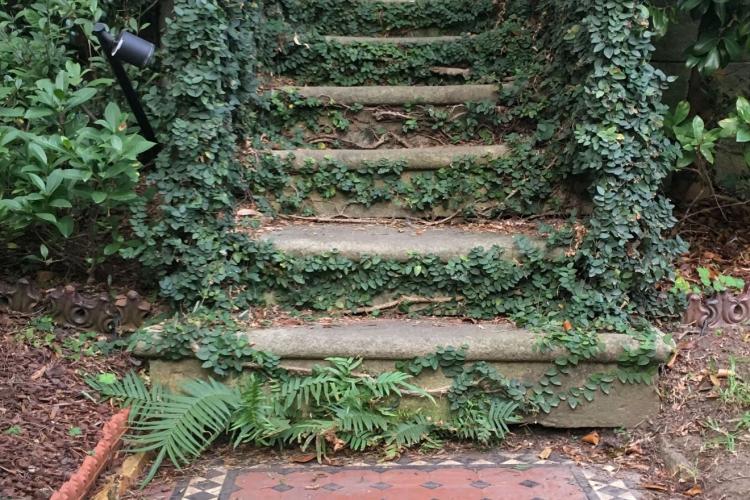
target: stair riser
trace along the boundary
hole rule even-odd
[[[660,400],[653,385],[641,384],[625,384],[615,381],[609,395],[598,393],[592,402],[583,402],[574,411],[563,403],[548,414],[543,413],[527,418],[527,422],[555,428],[616,427],[632,428],[659,412]],[[196,378],[207,378],[215,375],[201,367],[201,362],[196,360],[171,361],[153,360],[149,362],[151,381],[177,391],[188,380]],[[491,362],[492,366],[508,377],[531,382],[539,379],[550,366],[549,362],[524,361],[520,362]],[[411,409],[418,409],[437,420],[446,420],[449,414],[448,401],[443,397],[436,397],[436,405],[419,397],[402,400],[402,406]],[[564,378],[566,384],[560,389],[582,385],[590,374],[613,371],[618,366],[613,363],[581,363],[570,376]],[[438,373],[427,373],[419,376],[416,380],[417,385],[429,390],[450,386],[450,380]],[[374,360],[366,359],[360,369],[375,374],[394,369],[396,360]],[[323,359],[282,359],[282,365],[303,368],[326,364]],[[228,383],[241,384],[243,375],[229,377]]]
[[[298,225],[260,232],[256,237],[268,243],[283,256],[278,258],[282,265],[266,270],[273,282],[266,290],[268,302],[294,309],[311,309],[324,311],[361,312],[374,305],[376,309],[410,311],[426,314],[489,317],[507,315],[536,304],[552,309],[564,299],[566,292],[558,283],[559,277],[552,269],[569,265],[563,247],[544,249],[542,240],[532,240],[488,232],[475,232],[471,236],[447,229],[436,229],[426,232],[417,228],[374,228],[368,231],[353,225],[334,225],[326,229],[319,226]],[[541,294],[538,288],[538,283],[547,281],[551,284]]]
[[[337,2],[305,0],[292,7],[289,12],[291,24],[307,27],[315,27],[320,32],[336,35],[360,35],[413,33],[425,36],[460,33],[466,31],[478,31],[490,27],[496,21],[494,0],[395,0],[376,1],[362,0],[342,0]]]
[[[464,67],[472,69],[468,81],[479,81],[488,77],[496,81],[513,75],[515,68],[531,62],[527,43],[518,44],[516,30],[523,32],[519,25],[507,30],[497,30],[459,39],[439,40],[434,43],[407,43],[400,45],[386,42],[372,43],[355,43],[327,40],[321,37],[310,37],[301,41],[301,46],[291,40],[268,60],[260,61],[266,71],[295,78],[297,84],[316,85],[324,84],[352,86],[359,85],[408,85],[423,84],[430,85],[461,84],[467,81],[465,77],[436,74],[431,67]]]
[[[292,110],[287,106],[283,123],[273,117],[274,110],[259,117],[259,123],[268,123],[263,128],[273,149],[318,148],[324,145],[327,149],[374,148],[378,149],[432,147],[456,144],[497,144],[503,142],[503,131],[511,129],[518,131],[520,127],[511,125],[512,118],[507,115],[505,108],[490,101],[451,105],[420,105],[369,107],[356,111],[357,107],[332,105],[328,106],[292,104]]]
[[[407,162],[348,163],[326,160],[322,162],[302,164],[301,160],[265,158],[259,167],[248,165],[254,171],[263,170],[275,172],[277,190],[266,186],[254,184],[249,188],[256,198],[268,202],[284,213],[330,216],[343,214],[359,217],[443,217],[453,214],[488,218],[500,214],[532,214],[544,209],[549,210],[581,205],[580,201],[570,193],[558,192],[553,198],[551,187],[546,192],[539,188],[544,172],[519,179],[516,173],[522,169],[532,173],[534,163],[527,161],[518,161],[511,156],[507,158],[488,159],[482,158],[460,158],[451,162],[446,159],[444,168],[433,168],[438,165],[420,165],[418,170],[410,170]]]

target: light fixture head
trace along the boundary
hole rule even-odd
[[[127,31],[123,31],[115,38],[109,33],[107,25],[103,23],[96,23],[93,30],[95,35],[99,38],[106,51],[111,50],[111,56],[118,60],[132,64],[139,67],[144,67],[149,64],[155,51],[155,45]]]

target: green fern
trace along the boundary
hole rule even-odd
[[[518,404],[511,401],[502,401],[492,400],[488,414],[487,421],[492,432],[498,440],[502,440],[510,431],[508,427],[508,423],[520,423],[520,418],[514,414],[518,408]]]
[[[163,401],[155,402],[149,406],[149,411],[131,426],[133,432],[126,439],[135,446],[133,452],[154,451],[156,456],[144,483],[150,482],[164,459],[168,457],[173,464],[178,468],[188,464],[202,453],[217,437],[228,429],[231,419],[241,402],[238,391],[216,381],[193,380],[183,385],[184,395],[165,393]]]
[[[149,390],[137,374],[130,370],[121,380],[116,380],[111,383],[105,383],[94,377],[85,377],[86,383],[98,392],[103,399],[115,399],[125,408],[129,408],[129,422],[134,422],[144,415],[149,413],[151,405],[164,399],[164,390],[160,385],[154,384]]]
[[[399,423],[395,428],[386,434],[386,443],[395,445],[400,448],[406,446],[411,446],[419,443],[425,439],[433,429],[434,425],[423,415],[416,415],[410,420]]]
[[[231,427],[231,430],[234,434],[233,442],[235,447],[241,444],[250,442],[261,445],[271,445],[277,436],[290,428],[290,421],[285,418],[276,416],[274,406],[263,391],[263,383],[253,374],[248,379],[243,389],[239,408]]]

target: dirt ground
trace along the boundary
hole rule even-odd
[[[95,398],[95,394],[84,381],[84,376],[105,373],[121,375],[131,369],[137,369],[137,361],[122,353],[115,353],[109,356],[98,355],[93,347],[96,338],[68,329],[56,327],[28,316],[0,312],[0,499],[47,498],[78,469],[83,460],[95,447],[100,437],[100,430],[117,409],[109,404],[100,404]]]

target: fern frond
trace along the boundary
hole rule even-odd
[[[427,420],[426,416],[420,415],[416,415],[411,420],[399,423],[397,426],[386,433],[386,443],[390,445],[394,445],[400,448],[406,446],[411,446],[420,442],[426,438],[433,429],[433,424]]]
[[[404,390],[409,392],[413,395],[424,397],[431,400],[434,404],[434,398],[424,389],[410,383],[406,382],[414,377],[412,375],[398,371],[381,373],[377,378],[371,379],[365,379],[364,383],[373,393],[376,397],[381,398],[390,396],[394,394],[401,396]]]
[[[158,451],[144,484],[151,480],[164,459],[168,457],[177,468],[186,465],[215,440],[218,435],[227,430],[232,416],[240,405],[240,397],[238,391],[211,379],[210,381],[194,380],[186,383],[183,387],[185,394],[165,394],[163,400],[149,405],[148,413],[131,427],[134,432],[126,438],[135,446],[134,451]]]
[[[496,400],[491,403],[487,418],[487,422],[491,425],[492,431],[498,439],[502,440],[510,432],[507,424],[520,422],[520,418],[514,414],[518,407],[518,403],[510,401],[498,401]]]
[[[338,427],[342,430],[348,432],[361,433],[365,431],[373,431],[374,429],[387,430],[390,425],[390,421],[388,417],[394,415],[382,414],[386,412],[375,412],[361,408],[352,407],[347,405],[332,408],[333,412],[339,423]]]
[[[296,403],[297,407],[309,405],[311,400],[314,400],[316,404],[320,404],[321,400],[328,401],[336,399],[339,395],[338,386],[335,378],[329,375],[322,374],[322,375],[303,377],[293,377],[276,386],[276,390],[280,397],[280,400],[283,410],[289,409]]]
[[[341,380],[348,379],[354,370],[361,365],[363,361],[362,358],[351,358],[331,357],[325,359],[331,366],[321,366],[317,367],[320,373],[328,373]]]
[[[349,448],[354,451],[365,451],[367,448],[375,445],[382,440],[382,435],[367,431],[357,433],[342,433],[340,436],[346,443]]]
[[[94,377],[86,377],[85,382],[99,393],[103,399],[114,399],[119,401],[122,407],[130,409],[129,414],[129,422],[133,423],[149,413],[151,405],[164,400],[164,390],[160,385],[154,384],[149,391],[141,378],[135,372],[130,371],[123,378],[112,383],[103,383]]]
[[[242,391],[240,404],[232,423],[230,430],[234,433],[233,442],[235,447],[242,443],[252,442],[258,445],[269,445],[275,437],[290,427],[290,420],[274,414],[275,407],[263,391],[263,384],[253,373],[248,379]]]

